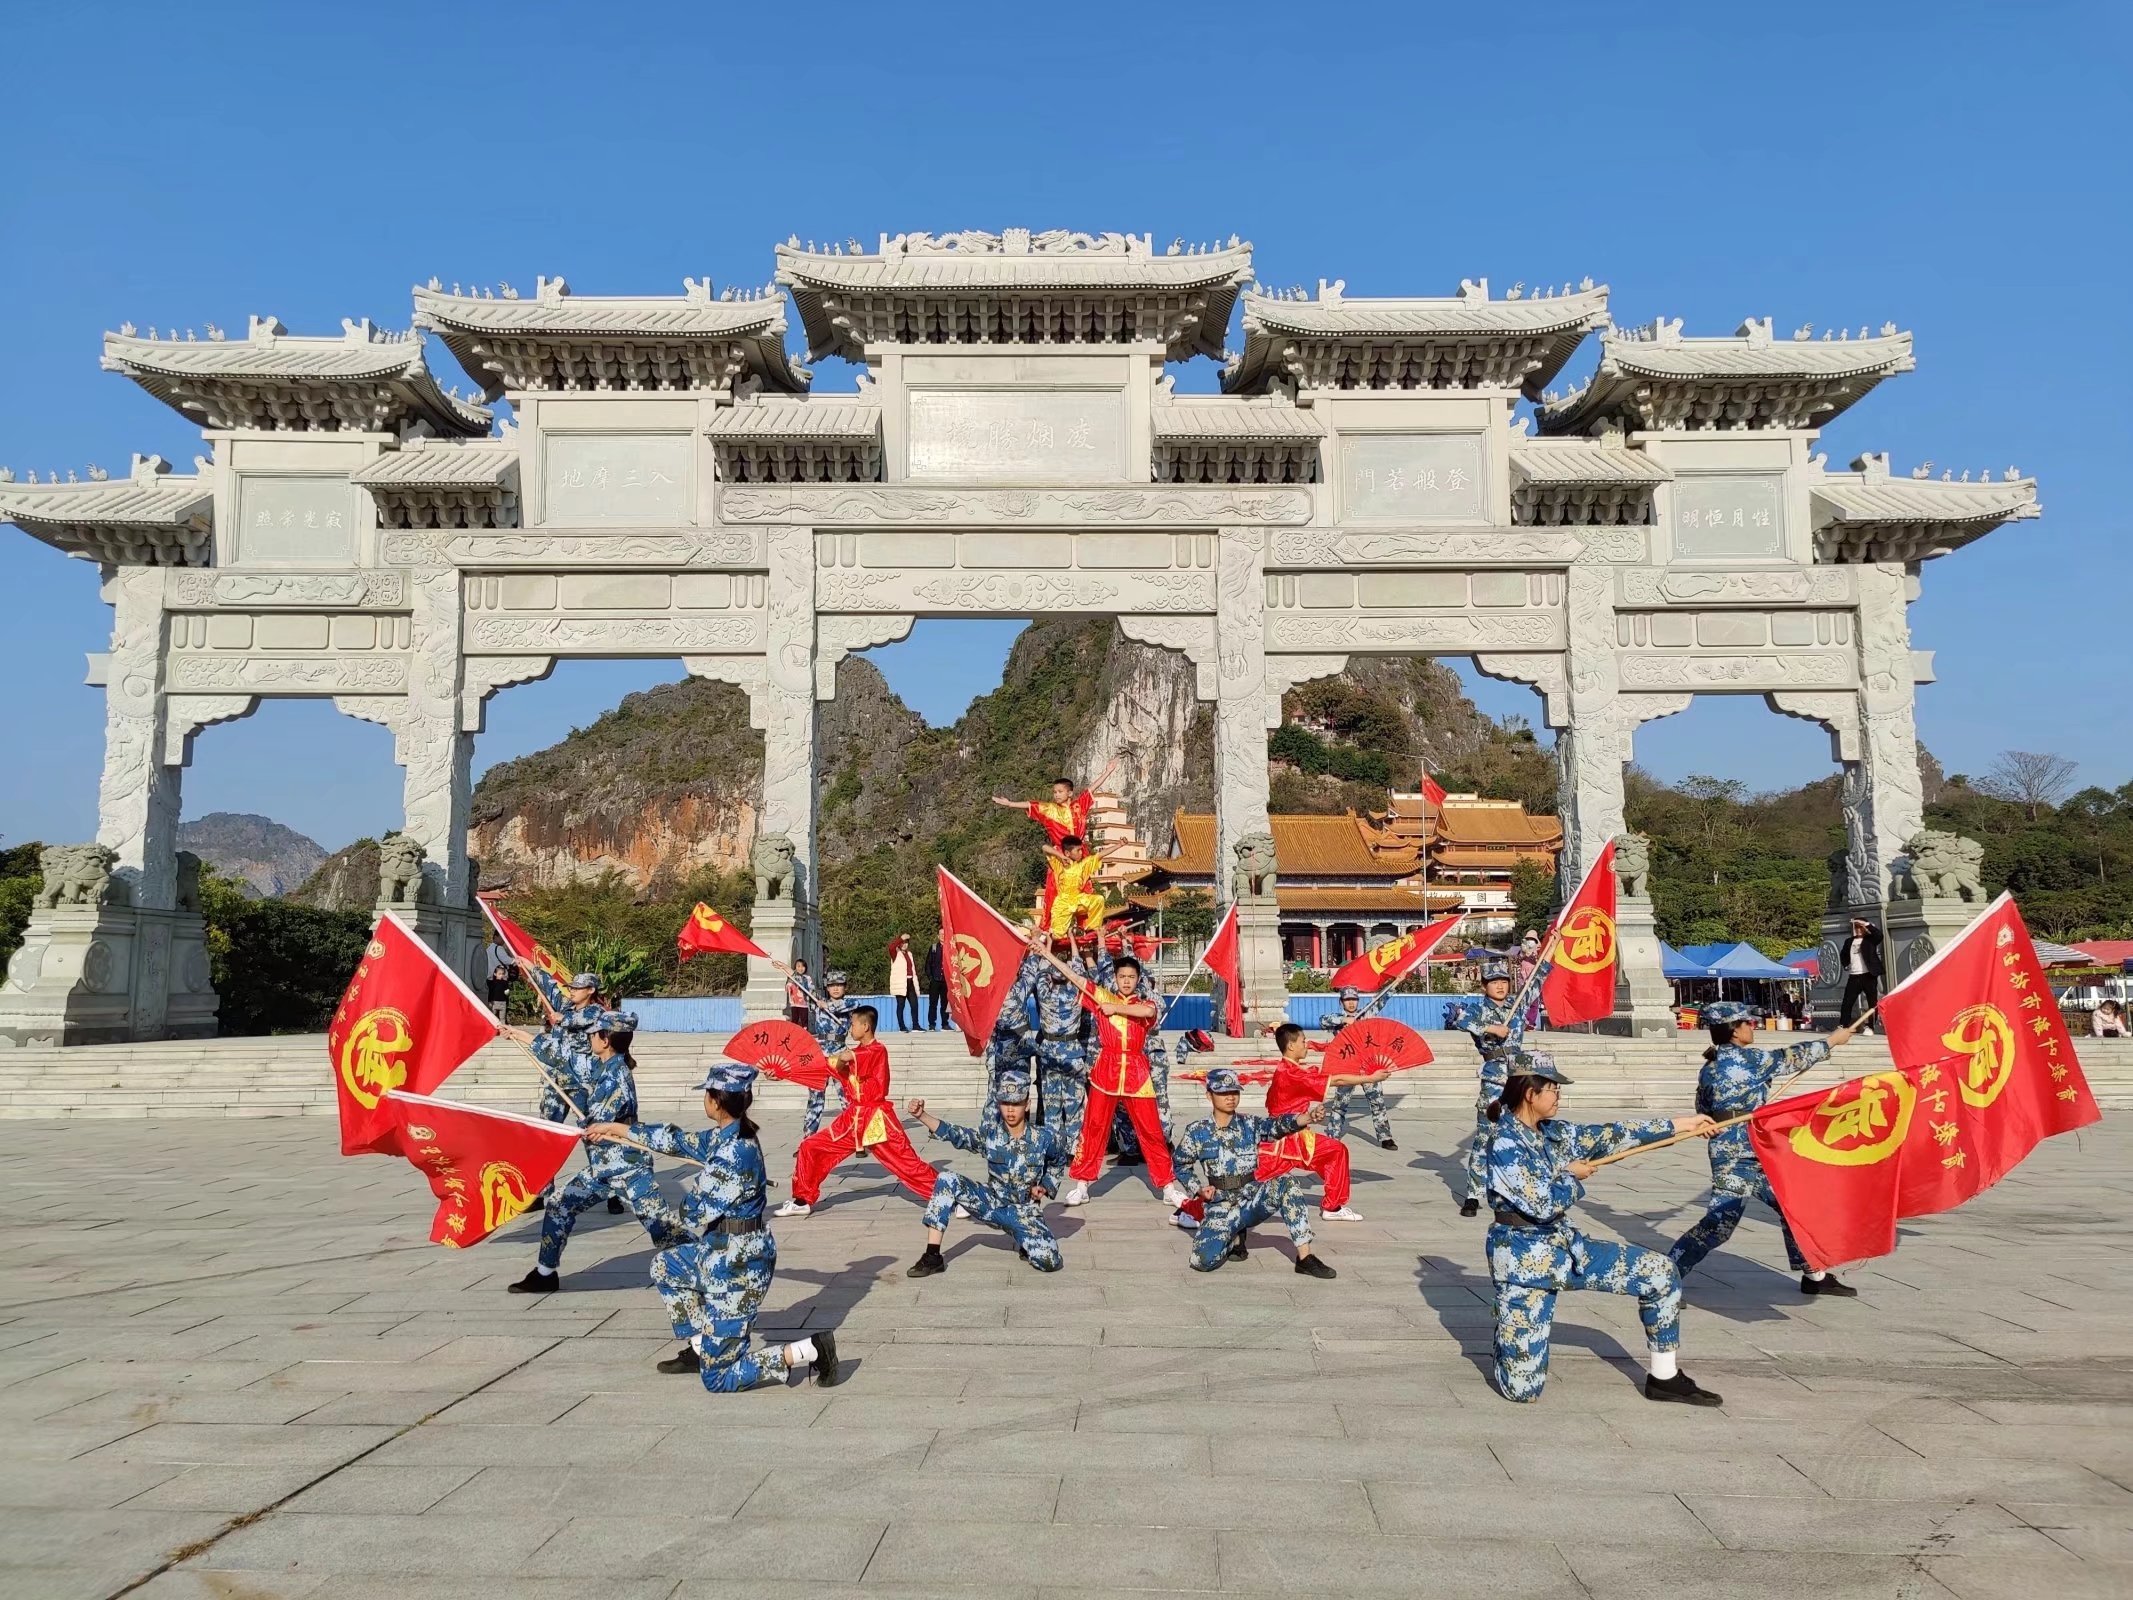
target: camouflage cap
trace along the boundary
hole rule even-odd
[[[849,986],[848,974],[843,969],[834,969],[825,974],[825,986]]]
[[[1344,1003],[1350,1000],[1360,1000],[1360,990],[1353,985],[1341,987],[1337,993],[1337,998]]]
[[[1007,1072],[1002,1074],[997,1083],[994,1096],[996,1103],[1005,1104],[1028,1103],[1031,1093],[1029,1078],[1018,1072]]]
[[[1482,964],[1481,980],[1484,984],[1495,981],[1510,981],[1511,973],[1507,962],[1500,959],[1489,959]]]
[[[700,1083],[696,1086],[699,1091],[730,1093],[751,1092],[758,1074],[757,1069],[736,1062],[722,1061],[711,1065]]]
[[[595,990],[600,986],[600,977],[596,972],[579,972],[571,978],[568,988]]]
[[[1527,1077],[1564,1086],[1570,1085],[1573,1081],[1561,1073],[1551,1053],[1521,1049],[1511,1053],[1507,1059],[1507,1077]]]
[[[1232,1068],[1218,1066],[1208,1069],[1205,1081],[1206,1090],[1210,1095],[1227,1094],[1241,1094],[1242,1085],[1236,1072]]]
[[[1702,1006],[1699,1015],[1707,1024],[1722,1025],[1759,1021],[1759,1013],[1755,1008],[1745,1003],[1733,1001],[1719,1001]]]
[[[638,1030],[639,1020],[638,1013],[611,1010],[601,1013],[594,1030],[607,1033],[633,1033]]]

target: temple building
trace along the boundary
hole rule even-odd
[[[1327,970],[1373,946],[1455,911],[1466,915],[1459,934],[1467,942],[1497,941],[1513,932],[1510,891],[1512,867],[1523,858],[1553,869],[1562,845],[1561,827],[1553,817],[1529,817],[1518,803],[1455,793],[1434,804],[1418,793],[1395,793],[1384,814],[1274,814],[1270,818],[1280,872],[1276,891],[1282,961]],[[1153,911],[1180,890],[1215,891],[1216,820],[1212,814],[1180,811],[1173,816],[1168,852],[1149,861],[1147,872],[1132,887],[1132,902]]]

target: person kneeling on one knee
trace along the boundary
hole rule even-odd
[[[1721,1397],[1702,1389],[1677,1368],[1682,1287],[1674,1264],[1663,1252],[1587,1237],[1567,1220],[1600,1158],[1619,1150],[1679,1135],[1710,1135],[1717,1125],[1706,1115],[1634,1123],[1577,1124],[1557,1119],[1561,1088],[1568,1083],[1548,1054],[1520,1050],[1507,1057],[1505,1086],[1487,1108],[1491,1127],[1487,1156],[1487,1196],[1494,1213],[1487,1240],[1496,1311],[1494,1381],[1499,1393],[1514,1401],[1537,1401],[1545,1383],[1556,1298],[1563,1289],[1588,1289],[1635,1296],[1648,1339],[1650,1370],[1643,1392],[1651,1400],[1717,1406]]]
[[[1042,1219],[1042,1205],[1057,1192],[1058,1173],[1065,1157],[1052,1130],[1029,1121],[1031,1091],[1028,1077],[1013,1071],[1001,1074],[995,1096],[999,1122],[982,1129],[962,1127],[931,1116],[923,1099],[909,1101],[905,1112],[927,1127],[930,1135],[964,1151],[985,1156],[988,1175],[983,1185],[953,1172],[941,1172],[924,1213],[928,1245],[906,1275],[924,1278],[947,1270],[940,1248],[949,1221],[959,1208],[972,1219],[1001,1229],[1015,1241],[1017,1253],[1039,1272],[1057,1271],[1063,1263],[1057,1240]]]
[[[1318,1104],[1277,1118],[1239,1115],[1242,1084],[1233,1068],[1212,1067],[1205,1078],[1213,1115],[1189,1125],[1175,1147],[1176,1165],[1181,1182],[1196,1189],[1206,1209],[1194,1236],[1191,1263],[1196,1271],[1214,1271],[1228,1261],[1245,1259],[1247,1233],[1252,1224],[1279,1217],[1296,1247],[1295,1272],[1321,1279],[1333,1279],[1337,1272],[1311,1251],[1312,1232],[1304,1201],[1293,1176],[1285,1175],[1262,1181],[1254,1177],[1259,1164],[1259,1146],[1323,1121],[1324,1107]]]

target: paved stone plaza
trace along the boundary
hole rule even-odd
[[[683,1596],[1244,1594],[1617,1595],[2125,1596],[2133,1587],[2133,1135],[2111,1125],[2047,1145],[1991,1195],[1907,1232],[1898,1254],[1859,1272],[1856,1303],[1803,1302],[1768,1221],[1755,1216],[1693,1282],[1683,1365],[1728,1400],[1717,1413],[1650,1405],[1634,1387],[1642,1343],[1632,1301],[1565,1295],[1549,1392],[1537,1407],[1507,1405],[1484,1385],[1491,1302],[1477,1224],[1454,1213],[1444,1119],[1407,1117],[1399,1154],[1357,1149],[1359,1225],[1328,1225],[1337,1283],[1297,1279],[1276,1236],[1256,1233],[1251,1261],[1199,1278],[1137,1175],[1108,1175],[1089,1209],[1062,1214],[1068,1270],[1039,1278],[987,1235],[951,1233],[949,1275],[915,1284],[902,1274],[922,1243],[916,1206],[870,1168],[846,1167],[813,1219],[784,1225],[769,1330],[838,1327],[849,1359],[846,1385],[716,1397],[652,1367],[674,1345],[644,1278],[646,1243],[632,1220],[593,1213],[565,1260],[566,1292],[535,1301],[502,1292],[530,1261],[531,1219],[464,1255],[426,1244],[430,1197],[403,1163],[337,1158],[330,1123],[309,1119],[0,1124],[6,1218],[0,1281],[0,1594],[177,1597]],[[1584,1215],[1596,1231],[1663,1245],[1687,1223],[1704,1190],[1700,1147],[1660,1152],[1604,1174]],[[791,1114],[766,1134],[774,1172],[790,1161]]]

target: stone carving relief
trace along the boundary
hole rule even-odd
[[[1649,837],[1632,832],[1616,836],[1613,866],[1619,892],[1624,898],[1646,895],[1650,866]]]
[[[1310,518],[1312,505],[1309,493],[1295,490],[1149,489],[1079,490],[977,490],[960,492],[921,487],[884,486],[868,488],[786,485],[721,489],[718,514],[726,522],[786,522],[820,526],[923,522],[951,526],[1038,522],[1055,523],[1106,522],[1198,524],[1271,523],[1301,524]]]
[[[1847,785],[1858,878],[1861,902],[1881,901],[1888,885],[1890,864],[1900,842],[1919,832],[1924,816],[1913,706],[1912,659],[1907,619],[1907,576],[1899,565],[1879,564],[1851,568],[1858,586],[1858,629],[1861,682],[1861,748],[1855,794]]]
[[[1120,591],[1116,582],[1078,574],[969,572],[948,574],[914,586],[917,596],[935,605],[973,610],[1060,610],[1098,607],[1116,598]]]
[[[106,583],[103,593],[115,610],[104,676],[106,695],[106,749],[99,795],[98,843],[114,850],[117,870],[133,904],[167,909],[175,891],[175,835],[180,810],[179,769],[165,764],[162,742],[162,610],[166,568],[120,567]]]
[[[848,654],[903,639],[908,636],[914,620],[911,615],[874,615],[852,616],[821,615],[816,619],[817,644],[814,661],[816,699],[826,701],[834,699],[837,666]]]
[[[89,993],[109,993],[115,991],[116,963],[110,946],[106,941],[99,939],[91,942],[84,952],[78,988]]]
[[[1560,648],[1564,640],[1557,613],[1544,611],[1483,614],[1449,612],[1412,614],[1277,616],[1271,626],[1271,643],[1281,649],[1345,649],[1353,652],[1375,648],[1400,652],[1462,654],[1485,650],[1509,651]]]
[[[1642,562],[1646,559],[1646,533],[1641,527],[1613,527],[1609,528],[1579,528],[1576,536],[1583,547],[1581,559],[1619,564]]]
[[[749,532],[706,531],[684,535],[619,534],[604,536],[542,536],[427,533],[391,534],[383,542],[385,561],[408,566],[456,566],[464,568],[532,567],[547,570],[577,566],[607,569],[620,567],[693,568],[756,565],[760,560],[757,535]]]
[[[805,893],[811,883],[815,841],[814,820],[817,760],[816,684],[813,665],[816,636],[814,538],[809,528],[779,528],[769,538],[766,598],[772,633],[767,642],[766,687],[760,703],[764,741],[764,777],[758,834],[784,835],[793,843]]]
[[[1511,565],[1566,566],[1587,547],[1583,530],[1578,536],[1565,532],[1514,531],[1483,533],[1426,532],[1342,533],[1330,529],[1276,534],[1269,564],[1277,568],[1321,568],[1345,565]]]
[[[1488,653],[1473,657],[1477,669],[1485,675],[1502,680],[1529,684],[1543,696],[1545,723],[1552,728],[1561,728],[1568,724],[1568,682],[1564,656],[1560,653],[1516,654]]]
[[[404,603],[404,575],[393,571],[364,571],[324,574],[283,574],[195,571],[174,572],[168,601],[173,608],[208,609],[222,607],[296,607],[356,610],[398,607]]]
[[[204,727],[249,716],[258,706],[258,695],[194,695],[172,694],[165,697],[162,752],[169,764],[182,767],[191,763],[191,739]]]
[[[1265,660],[1267,700],[1266,727],[1271,730],[1282,725],[1283,701],[1287,693],[1299,684],[1335,675],[1345,669],[1348,659],[1345,655],[1312,654],[1308,655],[1268,655]]]
[[[560,616],[518,618],[485,615],[474,619],[468,629],[468,645],[481,650],[511,653],[556,654],[613,651],[622,653],[715,652],[760,646],[763,625],[758,615],[723,617],[594,617]]]
[[[793,840],[782,834],[759,834],[752,847],[751,863],[755,881],[755,899],[757,904],[793,900],[793,881],[796,852]]]
[[[113,876],[120,859],[117,850],[100,843],[47,846],[39,853],[43,884],[35,904],[48,909],[64,906],[88,907],[127,903],[124,883]]]
[[[386,836],[380,843],[380,901],[398,906],[413,906],[424,899],[424,870],[426,854],[420,843],[404,834],[394,833]]]
[[[1832,739],[1832,759],[1842,762],[1855,762],[1860,759],[1861,722],[1858,696],[1854,692],[1774,692],[1764,696],[1771,709],[1781,714],[1817,723],[1829,731]]]
[[[203,909],[200,894],[200,881],[203,863],[197,854],[187,851],[178,851],[175,855],[175,885],[174,906],[178,911],[198,913]]]
[[[1779,655],[1714,655],[1626,654],[1619,663],[1620,682],[1624,688],[1665,688],[1691,686],[1745,690],[1785,684],[1841,686],[1853,682],[1854,670],[1847,656],[1833,652],[1802,652]]]
[[[1706,605],[1792,603],[1806,605],[1840,604],[1850,598],[1851,586],[1846,573],[1840,568],[1819,568],[1802,571],[1735,572],[1653,569],[1622,571],[1618,579],[1622,604],[1643,606]]]
[[[1266,764],[1268,695],[1265,643],[1265,587],[1263,562],[1266,534],[1261,528],[1223,528],[1218,547],[1217,674],[1216,720],[1218,859],[1229,859],[1244,836],[1268,832],[1269,777]]]
[[[1232,897],[1237,900],[1275,901],[1278,880],[1275,842],[1270,832],[1244,833],[1233,846],[1234,864],[1232,882]]]
[[[543,655],[521,656],[468,656],[463,663],[462,694],[460,725],[464,733],[484,732],[486,700],[500,688],[546,678],[553,669],[555,657]]]
[[[362,655],[279,658],[237,655],[219,656],[182,655],[173,658],[168,672],[173,690],[241,690],[267,694],[329,694],[339,692],[389,693],[406,690],[411,665],[405,656]]]
[[[1121,633],[1129,640],[1176,651],[1186,656],[1196,667],[1196,697],[1203,701],[1214,701],[1218,692],[1218,666],[1216,658],[1216,622],[1213,616],[1150,616],[1124,615],[1117,618]]]
[[[461,729],[462,654],[464,617],[463,585],[457,570],[419,572],[414,580],[413,665],[402,719],[393,723],[397,756],[404,769],[403,833],[422,846],[437,904],[462,905],[467,885],[466,831],[471,795],[471,740]]]
[[[1921,829],[1904,841],[1901,866],[1893,876],[1891,899],[1954,900],[1983,904],[1988,897],[1982,881],[1983,844],[1951,832]]]

